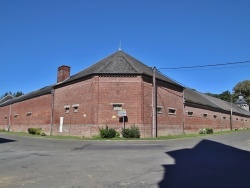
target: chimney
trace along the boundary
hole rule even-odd
[[[58,68],[57,79],[57,83],[63,82],[65,80],[70,77],[70,67],[68,66],[63,65],[59,67]]]

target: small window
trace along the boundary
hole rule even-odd
[[[74,114],[75,113],[79,112],[78,111],[79,104],[76,104],[72,105],[73,109]]]
[[[27,112],[26,115],[27,116],[31,116],[32,113],[31,112]]]
[[[189,111],[187,112],[188,116],[193,116],[193,112],[191,111]]]
[[[162,107],[161,106],[157,106],[157,114],[162,114]]]
[[[123,103],[111,103],[112,107],[113,105],[113,110],[118,111],[122,110],[122,107]]]
[[[14,114],[14,118],[17,118],[18,116],[18,114]]]
[[[64,106],[65,112],[65,113],[69,113],[70,109],[70,107],[71,106],[68,105]]]
[[[236,121],[238,121],[238,118],[236,118]]]
[[[213,115],[213,116],[216,120],[217,116],[217,115]]]
[[[169,108],[168,110],[169,114],[173,115],[176,114],[176,109],[174,108]]]
[[[209,114],[205,113],[204,112],[203,117],[207,117],[208,115]]]
[[[9,117],[5,116],[4,119],[7,119]]]
[[[225,120],[226,118],[224,115],[223,119]]]

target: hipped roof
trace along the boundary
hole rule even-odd
[[[59,84],[63,84],[75,81],[82,78],[94,75],[145,75],[151,77],[153,76],[153,69],[136,59],[121,50],[118,51],[103,59],[82,71],[70,77],[70,78]],[[169,83],[184,88],[180,84],[171,79],[157,71],[156,72],[156,78],[158,79]]]
[[[13,99],[8,101],[3,104],[0,104],[0,107],[15,103],[36,97],[47,94],[51,93],[55,86],[62,86],[65,84],[69,84],[87,77],[97,75],[143,75],[147,76],[152,77],[153,74],[152,67],[150,67],[137,60],[131,56],[120,50],[101,60],[89,67],[72,76],[64,81],[63,82],[48,86]],[[156,71],[156,78],[160,80],[164,81],[177,86],[183,88],[181,85],[169,78]]]

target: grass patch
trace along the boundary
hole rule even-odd
[[[24,132],[9,132],[4,130],[0,130],[0,133],[12,135],[22,136],[29,137],[43,138],[45,139],[47,138],[52,139],[56,139],[83,140],[103,140],[101,141],[110,140],[116,141],[137,140],[164,140],[179,139],[192,138],[201,137],[214,136],[224,134],[229,134],[233,133],[246,131],[250,131],[250,129],[246,129],[244,130],[231,130],[215,132],[212,134],[188,134],[176,135],[160,136],[156,138],[119,138],[116,137],[112,138],[101,138],[101,136],[99,135],[95,136],[92,138],[83,138],[79,136],[74,136],[60,135],[46,136],[42,137],[39,135],[32,135],[28,133]]]

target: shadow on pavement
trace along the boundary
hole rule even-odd
[[[178,188],[182,187],[189,188],[187,187],[193,188],[200,187],[204,188],[209,187],[209,188],[220,187],[241,188],[250,187],[250,152],[242,150],[229,146],[216,142],[207,140],[203,140],[194,147],[195,148],[189,149],[183,149],[169,152],[165,152],[170,156],[175,159],[175,164],[168,165],[164,165],[165,170],[165,174],[163,180],[159,184],[159,188],[171,187]]]
[[[0,144],[8,143],[11,142],[15,142],[16,140],[7,139],[3,138],[0,138]]]

